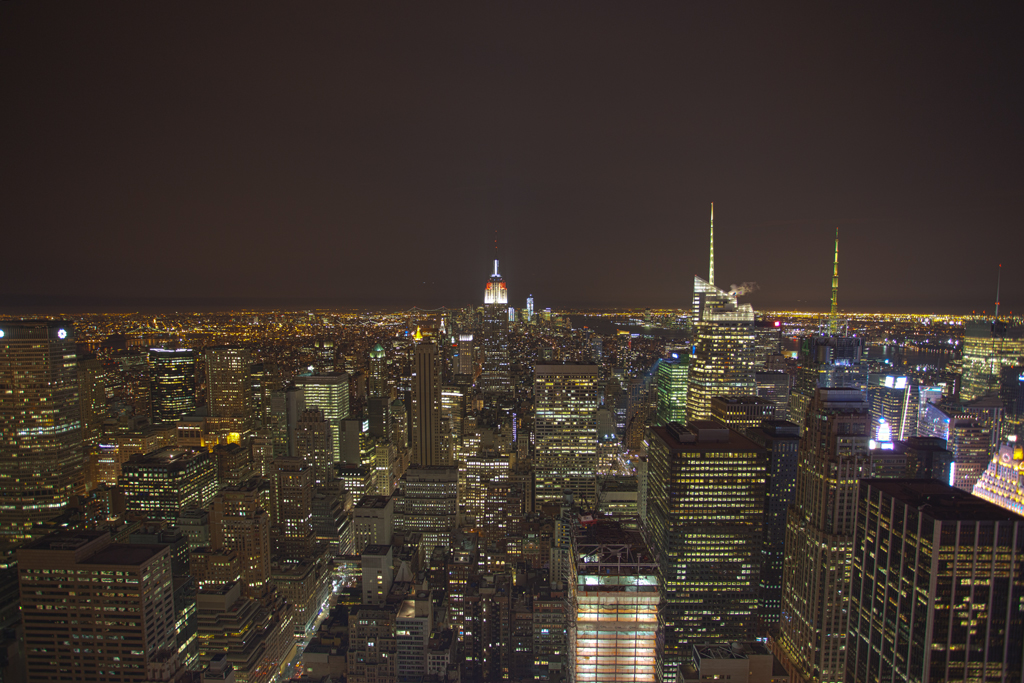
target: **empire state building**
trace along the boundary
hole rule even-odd
[[[487,282],[484,295],[483,344],[484,358],[480,380],[480,386],[485,394],[500,395],[510,395],[512,390],[509,369],[508,340],[508,294],[506,284],[498,271],[498,260],[494,259],[494,271]]]

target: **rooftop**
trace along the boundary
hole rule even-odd
[[[658,435],[672,451],[716,452],[729,451],[759,451],[761,447],[738,432],[729,429],[716,422],[710,421],[693,421],[684,426],[674,422],[666,426],[652,427],[651,431]]]
[[[908,479],[861,479],[861,487],[869,486],[907,504],[935,520],[946,521],[1024,521],[1024,517],[942,482],[934,480]]]

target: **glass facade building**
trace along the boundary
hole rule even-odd
[[[1021,681],[1024,633],[1024,518],[941,482],[914,480],[863,480],[859,485],[849,604],[849,634],[845,673],[846,682],[938,683],[945,681]]]
[[[535,420],[535,444],[536,504],[560,501],[564,491],[572,491],[578,499],[596,503],[597,441],[598,366],[590,364],[574,364],[556,365],[535,365],[534,376]]]
[[[683,426],[675,423],[662,427],[652,427],[648,446],[647,505],[648,532],[652,547],[659,549],[665,607],[663,681],[674,681],[678,667],[689,652],[687,643],[746,640],[755,638],[757,627],[757,610],[766,492],[767,451],[743,436],[714,422],[700,421]]]
[[[84,492],[84,458],[74,330],[69,324],[57,321],[0,322],[0,536],[4,544],[28,540],[33,524],[59,515],[73,495]]]

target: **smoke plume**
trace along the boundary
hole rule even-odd
[[[728,294],[735,297],[746,295],[754,292],[759,289],[759,285],[755,282],[745,282],[740,285],[731,284]]]

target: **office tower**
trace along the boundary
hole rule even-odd
[[[409,416],[404,401],[397,399],[391,403],[390,409],[392,417],[392,440],[401,451],[409,448]]]
[[[755,320],[754,330],[755,336],[755,346],[752,363],[755,371],[763,371],[767,369],[768,358],[779,354],[781,350],[782,329],[780,321],[768,319]]]
[[[919,420],[922,402],[936,402],[942,398],[941,388],[917,384],[908,382],[902,414],[900,420],[900,429],[898,433],[894,433],[894,439],[903,440],[919,436]]]
[[[398,610],[396,624],[397,672],[400,680],[423,680],[428,671],[429,643],[434,619],[433,602],[430,590],[419,590],[402,600]]]
[[[1003,423],[1001,432],[1004,437],[1015,435],[1019,439],[1024,438],[1024,365],[1004,366],[1001,371],[1001,380],[999,396],[1002,400],[1004,407]]]
[[[590,361],[599,364],[603,361],[603,338],[598,335],[594,335],[589,339],[590,355]]]
[[[535,365],[534,374],[535,430],[535,446],[536,500],[538,505],[547,502],[560,502],[564,492],[572,492],[578,501],[596,503],[597,440],[596,412],[597,408],[598,366],[591,364]]]
[[[764,420],[775,420],[775,406],[770,400],[755,396],[718,396],[711,399],[711,415],[713,420],[735,430],[743,432],[747,429],[760,426]]]
[[[370,351],[369,358],[368,406],[371,435],[375,437],[390,440],[391,418],[390,412],[391,398],[391,390],[388,366],[385,350],[380,344],[376,344]]]
[[[340,461],[340,435],[341,423],[350,416],[350,400],[349,375],[345,373],[332,373],[323,375],[301,376],[295,378],[295,386],[302,389],[305,408],[317,408],[321,410],[329,426],[331,438],[332,458],[334,462]]]
[[[655,390],[657,406],[655,424],[664,425],[673,422],[686,422],[686,399],[688,382],[689,362],[689,354],[673,352],[670,358],[659,360],[654,374]]]
[[[479,451],[466,453],[460,462],[460,478],[461,490],[465,492],[460,498],[460,503],[466,516],[475,522],[476,527],[481,527],[488,493],[487,484],[508,481],[511,466],[509,457],[496,454],[492,451],[485,452]]]
[[[300,559],[306,557],[311,551],[315,541],[312,520],[312,499],[314,483],[314,469],[299,458],[280,458],[275,461],[277,482],[276,515],[275,523],[278,527],[280,534],[276,541],[276,550],[290,559]]]
[[[420,549],[422,556],[428,559],[436,546],[445,547],[451,546],[451,535],[455,528],[458,509],[458,469],[454,467],[425,467],[413,465],[409,467],[401,479],[394,509],[395,531],[421,533]]]
[[[687,397],[687,415],[690,420],[710,419],[710,403],[713,396],[730,395],[752,395],[755,388],[753,378],[754,312],[750,304],[739,304],[736,296],[719,289],[695,275],[693,316],[695,339],[693,356],[690,362]]]
[[[526,302],[527,318],[526,322],[532,322],[534,319],[534,299],[531,293],[527,298]]]
[[[149,354],[150,390],[152,405],[152,417],[155,424],[176,422],[184,416],[194,414],[196,405],[195,358],[193,350],[184,348],[174,349],[151,348]]]
[[[166,447],[150,453],[134,455],[122,465],[122,473],[118,482],[125,495],[126,513],[143,515],[153,521],[161,519],[172,522],[187,508],[205,508],[218,490],[217,467],[209,452],[204,449],[190,450]]]
[[[685,643],[748,640],[757,636],[758,600],[768,464],[766,451],[751,440],[714,422],[698,421],[684,427],[678,423],[651,428],[647,477],[647,519],[652,547],[658,548],[664,584],[665,612],[664,681],[676,681],[676,670],[686,654]]]
[[[272,391],[280,391],[283,387],[280,369],[276,363],[264,362],[253,364],[250,368],[250,381],[253,416],[260,427],[271,428],[271,403]]]
[[[334,480],[334,465],[336,449],[333,448],[331,428],[322,411],[317,408],[310,408],[303,411],[299,418],[296,431],[296,456],[301,459],[312,468],[314,484],[319,487],[326,486]]]
[[[96,466],[100,455],[100,442],[103,431],[103,422],[106,417],[105,371],[101,362],[96,357],[88,357],[78,361],[78,385],[83,447],[83,456],[85,464],[85,487],[90,490],[96,486],[97,478]]]
[[[960,396],[962,400],[973,400],[999,391],[1003,366],[1017,366],[1024,355],[1024,328],[1014,326],[1006,321],[1000,321],[998,317],[994,320],[968,321],[965,326],[963,353],[963,366]]]
[[[223,488],[211,503],[209,513],[210,549],[235,551],[240,559],[243,595],[260,598],[270,589],[271,559],[271,523],[269,511],[271,507],[271,484],[258,476],[244,482]]]
[[[498,270],[498,259],[494,260],[494,271],[487,283],[485,290],[484,312],[482,328],[483,365],[480,380],[480,386],[485,394],[508,396],[512,393],[511,379],[509,373],[508,334],[508,295],[506,285]]]
[[[216,346],[205,349],[207,388],[207,400],[209,420],[214,423],[214,430],[222,429],[229,432],[244,432],[251,428],[253,415],[252,401],[251,370],[252,365],[250,351],[245,348],[226,346]]]
[[[916,480],[874,480],[860,482],[853,554],[845,680],[850,683],[872,682],[1019,681],[1024,679],[1022,632],[1024,625],[1024,518],[941,482]]]
[[[25,634],[26,680],[30,683],[49,683],[60,680],[147,681],[155,669],[174,674],[181,668],[177,661],[170,552],[168,545],[128,544],[112,543],[110,533],[97,531],[57,532],[16,551]]]
[[[412,463],[425,467],[447,465],[441,450],[441,387],[436,344],[425,342],[415,346],[414,359],[412,401]]]
[[[471,334],[460,334],[458,341],[458,354],[456,360],[456,382],[462,384],[467,383],[471,383],[475,370],[474,366],[473,349],[474,336]]]
[[[869,374],[867,392],[872,421],[872,439],[879,442],[890,442],[899,439],[904,432],[903,419],[908,399],[909,382],[907,377],[882,374]]]
[[[0,322],[0,446],[0,534],[4,544],[20,542],[29,538],[33,524],[59,515],[73,495],[84,492],[85,467],[79,393],[76,373],[75,336],[73,328],[67,323],[48,321]]]
[[[867,380],[865,367],[863,339],[858,337],[807,336],[801,338],[796,379],[790,393],[790,420],[797,424],[803,432],[809,406],[819,388],[864,388]]]
[[[781,614],[781,603],[787,510],[795,501],[798,452],[800,439],[799,429],[794,423],[782,420],[766,420],[758,427],[746,429],[745,435],[753,442],[766,450],[768,458],[768,474],[766,486],[766,503],[764,511],[764,541],[761,555],[758,606],[761,634],[766,633],[780,622]]]
[[[932,403],[926,403],[919,419],[920,432],[923,436],[937,438],[946,440],[946,446],[952,454],[953,462],[949,483],[969,493],[987,467],[991,459],[990,432],[982,423],[955,410],[944,408]]]
[[[209,666],[216,656],[225,655],[233,667],[236,680],[251,683],[269,683],[274,680],[279,667],[293,643],[292,606],[279,599],[259,600],[242,595],[242,581],[208,586],[200,589],[197,596],[197,626],[199,645],[199,659],[203,666]]]
[[[795,503],[789,510],[786,527],[786,547],[783,577],[781,630],[778,644],[788,663],[786,669],[803,680],[843,681],[850,562],[855,522],[858,480],[870,473],[870,414],[864,393],[856,389],[818,389],[809,408],[807,424],[800,444]]]
[[[569,641],[576,643],[573,655],[575,682],[656,681],[659,667],[657,641],[659,621],[660,585],[658,564],[639,531],[623,529],[616,521],[584,525],[577,533],[575,540],[575,555],[579,558],[572,595],[575,618],[569,628],[574,632]]]
[[[951,452],[947,449],[947,444],[945,440],[939,438],[923,437],[912,437],[902,441],[898,441],[893,444],[895,450],[903,454],[904,462],[904,472],[898,476],[902,478],[934,479],[945,482],[949,482],[952,469],[953,457]]]
[[[790,389],[790,378],[787,373],[778,371],[755,372],[754,379],[756,396],[767,399],[775,405],[775,419],[788,419],[789,413]]]
[[[251,441],[251,460],[254,473],[268,479],[272,479],[274,452],[274,447],[273,438],[270,430],[264,429],[260,429]]]

